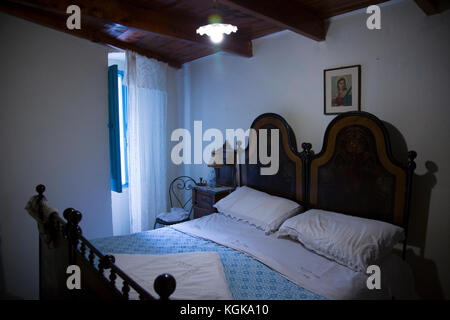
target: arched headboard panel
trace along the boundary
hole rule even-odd
[[[408,179],[407,168],[395,160],[392,155],[388,132],[382,122],[374,115],[364,112],[349,112],[338,116],[327,127],[321,152],[312,157],[310,165],[310,203],[312,207],[388,222],[404,227],[406,223],[405,215],[407,207]]]
[[[270,129],[278,129],[279,153],[279,168],[277,173],[273,175],[261,175],[261,169],[269,166],[261,163],[259,155],[259,142],[254,150],[250,150],[252,136],[250,134],[248,146],[245,150],[245,163],[240,165],[240,179],[241,185],[245,185],[268,193],[274,195],[290,199],[300,203],[304,201],[305,182],[303,178],[303,162],[301,157],[297,150],[296,140],[294,132],[284,118],[277,114],[271,113],[267,113],[261,115],[254,120],[251,127],[259,138],[260,130],[267,129],[267,144],[268,154],[270,154],[271,142],[271,133]],[[250,155],[256,153],[257,162],[253,164],[250,163]]]

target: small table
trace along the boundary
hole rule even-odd
[[[193,215],[193,219],[199,218],[218,211],[212,206],[217,202],[235,190],[235,187],[221,186],[222,187],[206,186],[194,186],[192,189],[192,198],[194,211]]]

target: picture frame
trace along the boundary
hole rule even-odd
[[[324,115],[332,115],[352,111],[361,111],[361,65],[352,65],[343,67],[328,69],[324,70]]]

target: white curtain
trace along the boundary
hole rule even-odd
[[[167,93],[166,89],[167,75],[167,64],[141,56],[133,52],[127,51],[127,67],[126,78],[128,89],[128,151],[130,226],[131,233],[152,229],[156,215],[167,210],[166,153],[166,127]]]

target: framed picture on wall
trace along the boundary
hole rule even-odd
[[[324,113],[328,115],[341,113],[351,111],[360,111],[360,96],[361,88],[360,90],[361,66],[359,65],[355,65],[353,66],[349,66],[324,70]]]

